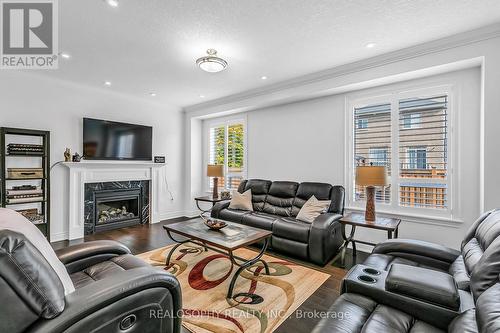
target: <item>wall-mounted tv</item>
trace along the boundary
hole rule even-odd
[[[88,118],[83,118],[83,157],[88,160],[139,160],[148,161],[152,160],[152,127]]]

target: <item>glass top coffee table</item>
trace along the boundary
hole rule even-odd
[[[270,275],[268,265],[262,258],[268,247],[270,238],[273,232],[265,230],[226,221],[227,226],[219,230],[211,230],[206,226],[201,218],[191,220],[165,225],[163,227],[166,231],[169,238],[173,240],[176,244],[169,252],[166,259],[166,265],[169,265],[172,256],[176,249],[183,244],[189,242],[193,243],[202,247],[206,250],[210,249],[216,252],[227,255],[233,264],[239,267],[232,278],[228,289],[227,298],[233,298],[233,290],[237,279],[242,271],[260,262],[264,265],[266,275]],[[260,252],[253,258],[247,259],[236,256],[233,252],[238,249],[258,242],[264,240],[264,244]],[[186,237],[186,239],[180,240],[172,236],[173,233]]]

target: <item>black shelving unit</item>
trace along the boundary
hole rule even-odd
[[[50,242],[50,131],[2,127],[0,127],[0,206],[14,209],[22,205],[36,205],[30,208],[37,208],[40,214],[44,216],[44,223],[37,223],[36,225]],[[41,159],[41,163],[43,171],[43,177],[26,179],[16,178],[11,178],[7,177],[8,160],[11,158],[18,160],[23,158],[27,159]],[[29,182],[37,181],[42,190],[44,200],[35,200],[27,202],[11,204],[7,203],[7,190],[14,184],[24,181]],[[43,154],[30,153],[22,154],[18,153],[14,154],[7,154],[6,146],[10,143],[21,143],[14,139],[7,141],[7,135],[15,137],[21,137],[26,136],[35,137],[39,137],[43,146]]]

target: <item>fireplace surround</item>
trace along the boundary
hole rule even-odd
[[[144,224],[149,222],[149,181],[121,181],[117,182],[111,182],[89,183],[85,184],[85,227],[84,231],[86,235],[102,231],[140,224]]]

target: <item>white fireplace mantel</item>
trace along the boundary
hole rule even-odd
[[[161,164],[149,162],[130,162],[114,161],[110,162],[106,161],[86,162],[66,162],[62,164],[69,168],[69,207],[68,236],[69,240],[84,238],[84,189],[86,183],[90,183],[120,181],[127,181],[150,180],[150,223],[159,222],[159,185],[162,178],[161,168],[166,164]]]

